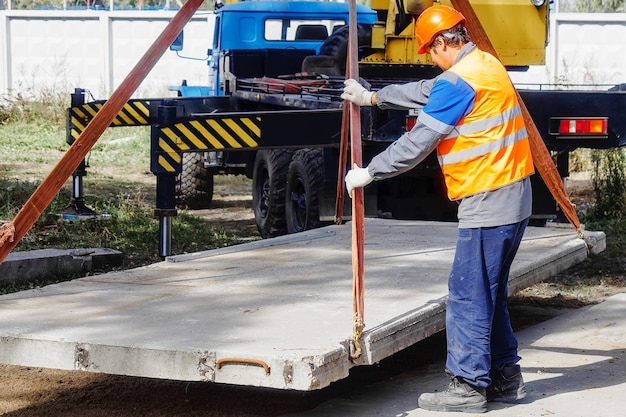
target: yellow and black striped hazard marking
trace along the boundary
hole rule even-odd
[[[150,101],[142,100],[135,100],[127,102],[119,113],[115,117],[110,126],[114,127],[131,126],[142,126],[150,124]],[[104,105],[105,101],[98,101],[87,103],[77,107],[73,107],[68,110],[70,136],[75,140],[85,129],[87,125]]]
[[[192,120],[176,123],[171,126],[160,129],[158,140],[159,155],[157,159],[158,165],[168,172],[176,172],[176,167],[180,166],[182,152],[200,150],[227,150],[251,148],[258,148],[261,137],[261,116],[253,117],[223,117]]]

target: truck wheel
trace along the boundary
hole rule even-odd
[[[182,154],[182,172],[178,176],[176,183],[176,192],[177,206],[184,209],[199,209],[210,208],[213,196],[214,178],[204,166],[204,158],[202,152],[187,152]]]
[[[349,25],[344,25],[332,33],[325,41],[320,48],[320,55],[325,55],[334,57],[336,61],[340,66],[342,73],[345,73],[345,68],[349,36]],[[371,40],[372,34],[370,25],[357,24],[357,32],[359,48],[359,59],[371,53],[371,50],[363,47],[371,45]]]
[[[286,204],[286,211],[287,233],[296,233],[319,227],[320,223],[319,218],[319,193],[323,178],[323,155],[321,149],[303,149],[297,151],[294,155],[290,164],[287,177]]]
[[[253,208],[257,227],[261,236],[267,238],[283,235],[287,233],[285,215],[285,191],[288,167],[291,160],[291,152],[282,150],[262,150],[257,153],[254,165],[252,183]]]

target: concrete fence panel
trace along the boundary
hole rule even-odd
[[[107,98],[120,83],[168,23],[176,11],[26,11],[0,10],[0,95],[11,93],[35,93],[42,89],[71,92],[75,87],[87,88],[97,98]],[[533,67],[528,72],[512,73],[512,80],[517,83],[553,83],[557,81],[572,83],[618,84],[626,81],[626,13],[596,14],[552,13],[551,18],[550,42],[547,49],[546,65]],[[210,12],[196,14],[185,28],[185,48],[180,54],[193,59],[180,58],[175,52],[167,51],[137,91],[135,97],[153,97],[174,95],[167,89],[171,85],[178,85],[185,78],[190,85],[206,84],[208,71],[205,59],[212,40],[214,15]]]
[[[125,12],[87,11],[0,11],[0,28],[2,35],[0,49],[2,60],[0,71],[0,93],[35,93],[39,90],[48,89],[72,91],[76,87],[87,88],[98,98],[107,97],[121,82],[148,49],[174,15],[175,11],[139,11]],[[182,59],[172,51],[167,51],[136,92],[136,97],[162,96],[167,94],[168,86],[178,84],[185,78],[190,84],[207,83],[207,73],[206,56],[211,44],[213,28],[213,13],[195,15],[185,28],[185,54],[196,59]]]

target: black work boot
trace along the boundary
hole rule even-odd
[[[524,398],[526,395],[526,391],[520,367],[519,365],[509,365],[504,367],[501,371],[493,370],[489,373],[492,381],[491,385],[487,389],[487,397],[488,401],[512,402]]]
[[[462,412],[473,413],[483,413],[487,411],[487,407],[486,392],[485,388],[475,387],[456,377],[452,377],[451,381],[446,391],[433,393],[425,393],[420,396],[418,400],[418,407],[432,411]]]

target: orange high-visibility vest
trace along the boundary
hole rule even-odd
[[[449,135],[438,144],[437,151],[438,157],[446,183],[449,199],[456,200],[477,193],[496,189],[514,182],[532,174],[534,170],[527,132],[523,120],[522,112],[505,69],[495,57],[476,48],[448,70],[457,74],[475,90],[476,96],[473,109],[457,125]]]

